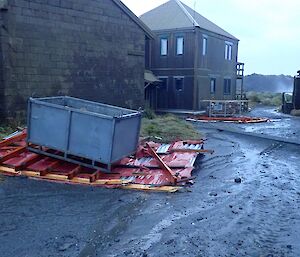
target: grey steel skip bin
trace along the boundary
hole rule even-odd
[[[113,106],[79,99],[71,97],[64,96],[62,97],[30,98],[28,104],[28,131],[27,142],[29,150],[82,165],[105,170],[110,171],[111,164],[135,152],[138,143],[141,120],[141,112]]]

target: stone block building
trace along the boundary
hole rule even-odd
[[[144,103],[145,43],[152,38],[152,33],[120,0],[0,0],[0,119],[25,117],[27,99],[31,96],[35,97],[61,95],[68,95],[136,109]]]

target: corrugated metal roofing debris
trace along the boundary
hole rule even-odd
[[[0,173],[13,176],[24,176],[36,179],[72,184],[80,184],[94,186],[102,186],[110,188],[119,188],[158,191],[174,192],[187,183],[193,181],[192,173],[197,156],[204,153],[203,147],[204,141],[179,141],[172,144],[160,144],[152,142],[144,143],[140,143],[135,156],[131,156],[124,158],[113,166],[111,173],[105,173],[95,169],[87,168],[82,166],[39,154],[30,152],[26,148],[26,130],[15,134],[7,139],[0,142]]]
[[[221,122],[240,123],[246,123],[244,124],[251,123],[257,123],[270,122],[270,119],[266,118],[252,117],[217,117],[199,116],[190,116],[187,120],[191,121],[208,122]]]

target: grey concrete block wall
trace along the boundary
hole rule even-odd
[[[145,32],[122,10],[111,0],[9,0],[7,10],[1,10],[1,46],[0,65],[1,71],[0,100],[5,100],[2,110],[2,116],[13,118],[24,118],[28,96],[37,96],[69,95],[135,109],[144,104],[144,74],[145,60],[144,56],[145,42]]]

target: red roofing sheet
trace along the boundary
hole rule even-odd
[[[8,140],[0,141],[0,172],[9,175],[21,176],[21,175],[34,178],[66,183],[86,184],[96,186],[117,187],[121,187],[137,189],[160,189],[165,188],[165,191],[172,191],[169,186],[176,188],[192,179],[192,172],[194,169],[194,163],[203,148],[204,141],[180,141],[165,145],[152,142],[147,142],[153,150],[160,153],[158,155],[167,168],[166,170],[152,153],[146,143],[140,143],[135,156],[126,157],[117,163],[113,165],[111,173],[105,173],[99,170],[89,168],[53,158],[29,152],[26,148],[22,149],[19,147],[26,145],[24,134],[26,135],[26,131],[22,131],[22,137],[18,134]],[[19,148],[21,152],[15,151]],[[184,149],[188,149],[187,153]],[[178,149],[182,151],[177,152]],[[175,184],[173,178],[175,178]]]

